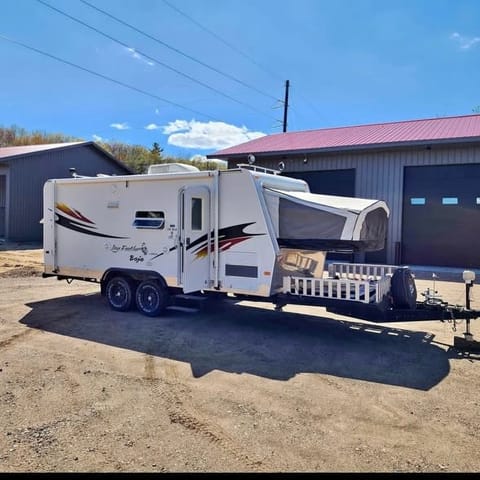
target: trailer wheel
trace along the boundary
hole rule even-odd
[[[416,309],[416,304],[417,292],[414,278],[409,268],[398,268],[394,273],[391,280],[391,289],[393,304],[394,308],[412,309]]]
[[[136,291],[135,299],[137,308],[141,313],[147,316],[154,317],[160,315],[166,308],[169,302],[169,295],[166,287],[156,280],[145,280],[141,282]]]
[[[134,289],[135,289],[133,281],[127,277],[121,276],[115,276],[108,280],[106,287],[105,294],[111,309],[118,311],[127,311],[132,308],[134,301]]]

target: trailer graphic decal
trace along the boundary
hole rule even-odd
[[[97,229],[94,222],[89,219],[77,210],[71,208],[67,205],[63,203],[56,203],[56,216],[55,223],[70,230],[89,235],[106,238],[125,239],[129,237],[125,237],[110,235],[94,231],[91,229]]]
[[[225,251],[237,244],[259,235],[265,235],[264,233],[256,234],[245,233],[243,230],[256,222],[251,222],[223,228],[218,230],[219,248],[220,251]],[[205,234],[193,242],[187,247],[187,251],[192,251],[195,255],[197,259],[204,258],[208,253],[208,235]],[[214,246],[213,231],[210,240],[210,247],[211,251],[214,251]]]

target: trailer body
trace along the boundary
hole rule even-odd
[[[237,168],[224,171],[197,171],[163,168],[164,173],[120,176],[80,177],[47,180],[44,187],[44,277],[54,276],[60,279],[97,282],[113,310],[124,311],[136,308],[145,315],[158,316],[181,295],[231,294],[240,298],[271,300],[278,310],[290,302],[323,306],[329,311],[377,322],[456,318],[477,318],[480,312],[466,308],[449,305],[428,294],[423,302],[418,300],[414,278],[408,267],[388,265],[332,264],[325,271],[325,258],[328,251],[356,252],[380,250],[385,246],[389,208],[382,200],[312,194],[306,181],[288,177],[267,169],[250,165],[241,165]]]

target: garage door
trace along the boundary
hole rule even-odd
[[[480,268],[480,252],[477,241],[480,237],[480,164],[467,164],[469,165],[406,167],[404,173],[404,189],[402,235],[402,264]]]
[[[343,169],[341,170],[309,171],[305,172],[285,172],[285,175],[305,180],[309,185],[312,193],[346,196],[355,196],[355,169]]]

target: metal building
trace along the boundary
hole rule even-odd
[[[6,147],[0,148],[0,237],[10,241],[42,241],[42,226],[40,222],[42,217],[43,199],[43,186],[46,180],[52,178],[65,178],[71,176],[70,168],[75,168],[79,175],[95,176],[99,173],[108,174],[132,174],[131,170],[116,159],[110,154],[93,142],[76,142],[68,143]]]
[[[477,246],[480,235],[480,115],[460,116],[273,134],[216,152],[207,157],[228,160],[229,168],[248,161],[248,154],[255,155],[255,165],[276,169],[284,167],[284,174],[305,179],[309,184],[312,192],[380,199],[386,201],[391,211],[386,249],[367,254],[365,258],[355,257],[356,261],[377,262],[395,264],[480,268],[480,250]]]

